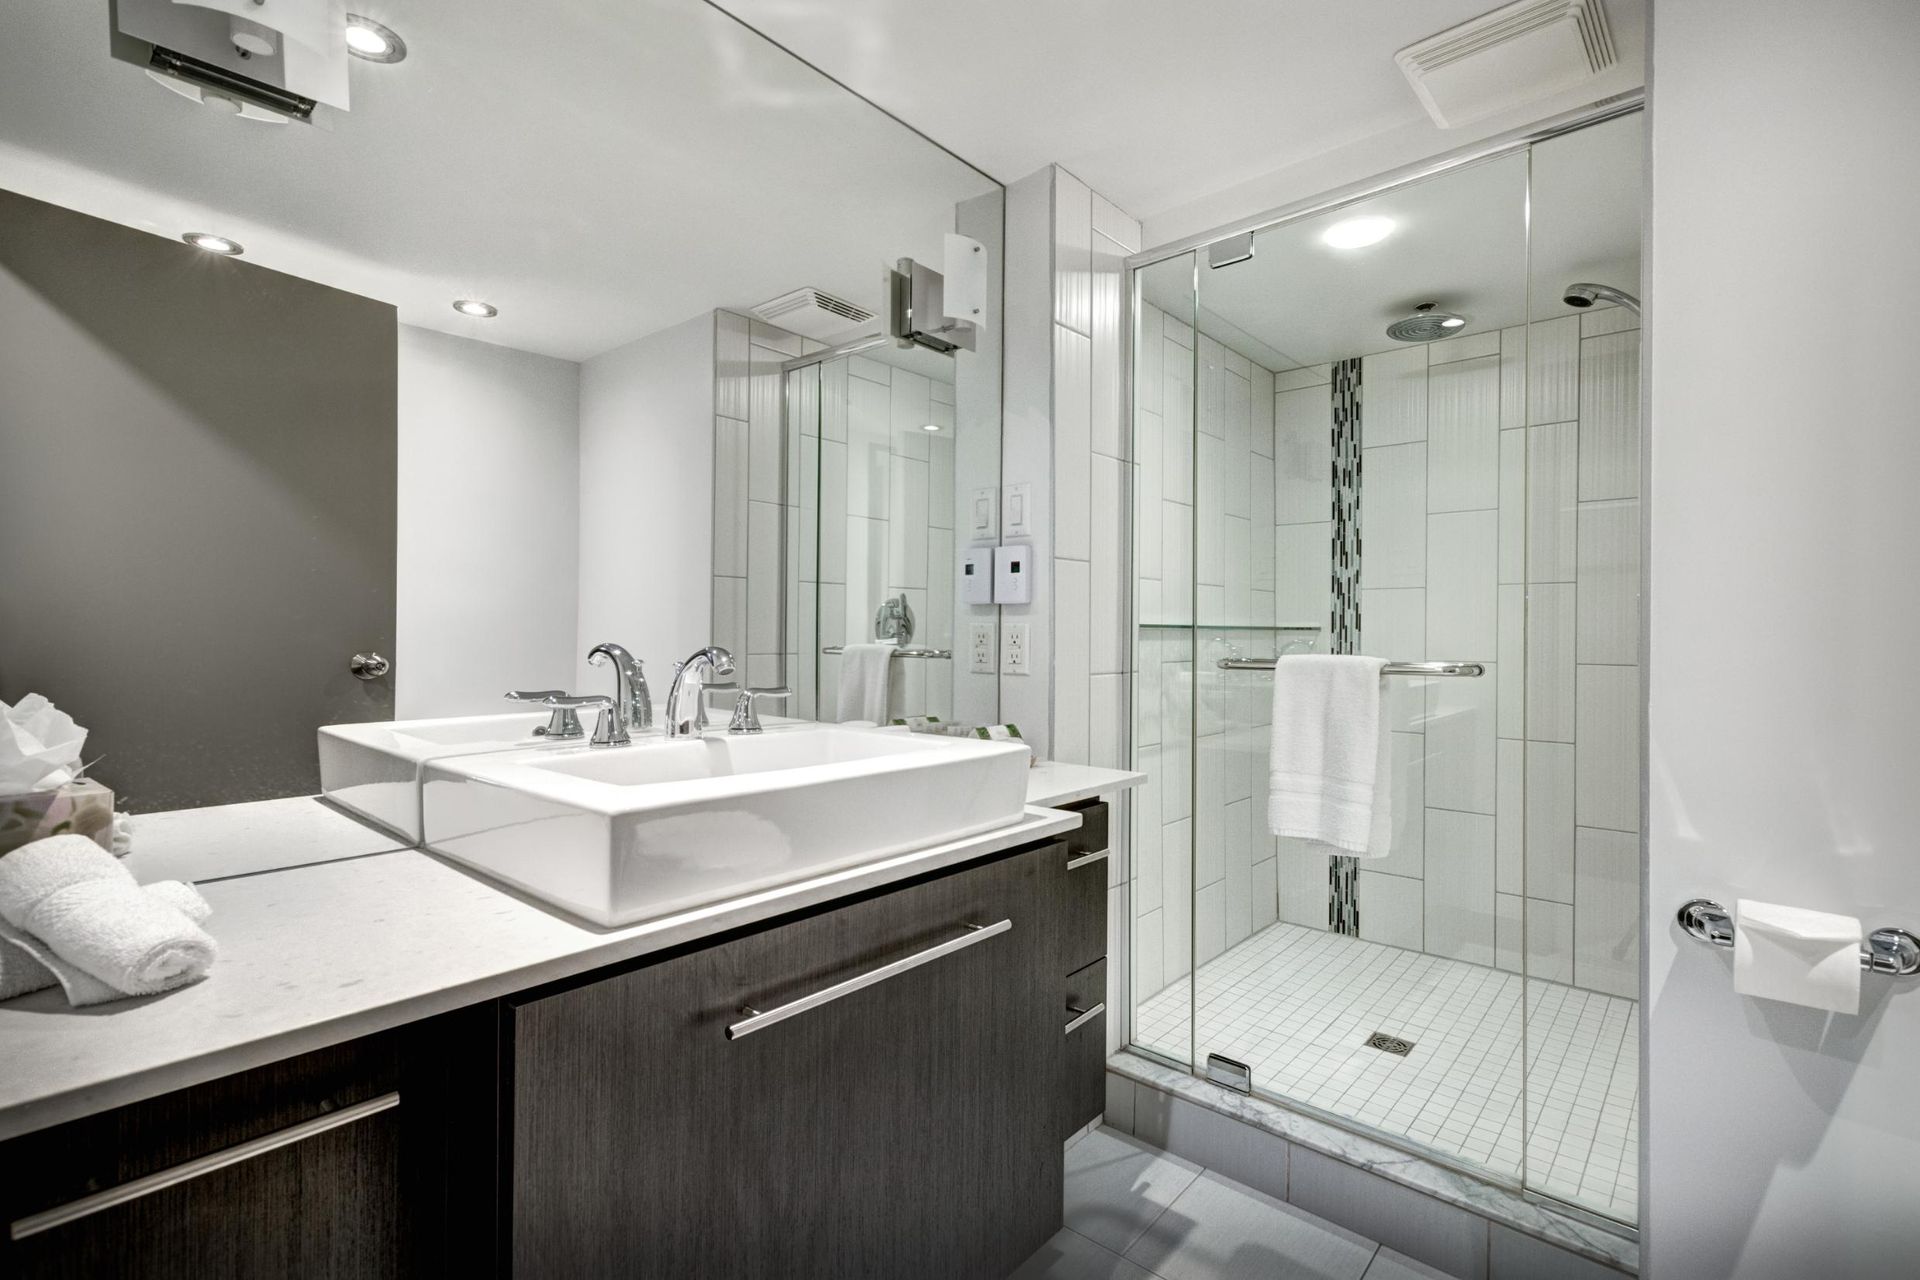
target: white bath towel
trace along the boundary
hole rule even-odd
[[[35,957],[58,977],[76,1005],[124,996],[154,994],[197,980],[210,968],[218,948],[198,925],[209,909],[194,889],[175,881],[143,891],[120,862],[85,837],[61,836],[30,843],[0,858],[0,917],[9,926],[5,939]]]
[[[1308,840],[1331,855],[1378,858],[1390,853],[1392,820],[1390,736],[1384,713],[1382,683],[1385,660],[1363,656],[1291,655],[1280,658],[1275,667],[1270,772],[1269,827],[1274,834]]]
[[[904,677],[897,659],[897,645],[879,643],[847,644],[842,655],[836,718],[841,723],[859,720],[885,725],[895,711],[904,704]]]

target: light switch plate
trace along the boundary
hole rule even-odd
[[[975,541],[998,539],[998,521],[997,516],[999,491],[989,486],[973,490],[970,501],[969,536]]]
[[[1003,511],[1004,535],[1010,539],[1030,537],[1031,521],[1032,485],[1024,482],[1005,486],[1003,492]]]
[[[995,623],[989,621],[974,621],[970,628],[970,672],[977,674],[994,674],[996,670],[996,660],[994,640]]]
[[[1008,621],[1002,626],[1002,673],[1006,675],[1025,676],[1030,675],[1029,648],[1029,623]]]

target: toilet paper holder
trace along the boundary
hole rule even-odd
[[[1905,977],[1920,974],[1920,936],[1906,929],[1888,927],[1875,930],[1867,935],[1860,952],[1861,967],[1869,971]],[[1734,947],[1735,924],[1732,915],[1719,903],[1703,898],[1687,901],[1677,913],[1678,923],[1694,938],[1718,947]]]

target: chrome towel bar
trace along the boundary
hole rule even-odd
[[[1485,671],[1483,664],[1472,662],[1432,661],[1428,662],[1388,662],[1383,669],[1383,674],[1392,675],[1443,677],[1478,677],[1484,675]],[[1217,668],[1225,670],[1273,670],[1277,664],[1277,658],[1222,658],[1217,661]]]
[[[965,934],[901,958],[765,1012],[745,1006],[740,1011],[750,1016],[725,1028],[726,1039],[733,1041],[801,1013],[821,1006],[940,958],[972,946],[1012,928],[1012,921],[1004,918],[990,925],[967,923]]]
[[[1861,946],[1860,967],[1870,971],[1904,977],[1920,974],[1920,937],[1905,929],[1889,927],[1872,931]],[[1684,904],[1677,914],[1678,922],[1687,933],[1696,939],[1714,946],[1729,948],[1734,946],[1735,923],[1731,914],[1719,903],[1708,899],[1693,899]]]
[[[920,647],[900,647],[894,656],[905,659],[949,659],[953,656],[951,650]],[[821,653],[828,655],[838,655],[844,653],[844,646],[822,646]]]

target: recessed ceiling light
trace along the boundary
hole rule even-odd
[[[498,308],[486,302],[470,299],[460,299],[454,301],[452,305],[455,310],[467,316],[479,318],[492,318],[498,314]]]
[[[1377,243],[1392,233],[1397,225],[1393,219],[1381,216],[1365,216],[1347,219],[1332,225],[1322,235],[1322,242],[1332,247],[1346,249],[1363,247]]]
[[[1467,322],[1464,318],[1457,316],[1450,316],[1440,320],[1441,327],[1451,329],[1464,326]]]
[[[350,53],[363,59],[381,63],[397,63],[406,57],[407,49],[403,40],[389,28],[362,15],[348,14],[347,18],[346,41]]]
[[[241,255],[243,247],[240,243],[222,236],[200,232],[189,232],[182,235],[182,240],[190,245],[212,253],[229,256]]]
[[[922,426],[923,431],[932,433],[936,433],[942,430],[941,426],[936,423],[927,423]]]

